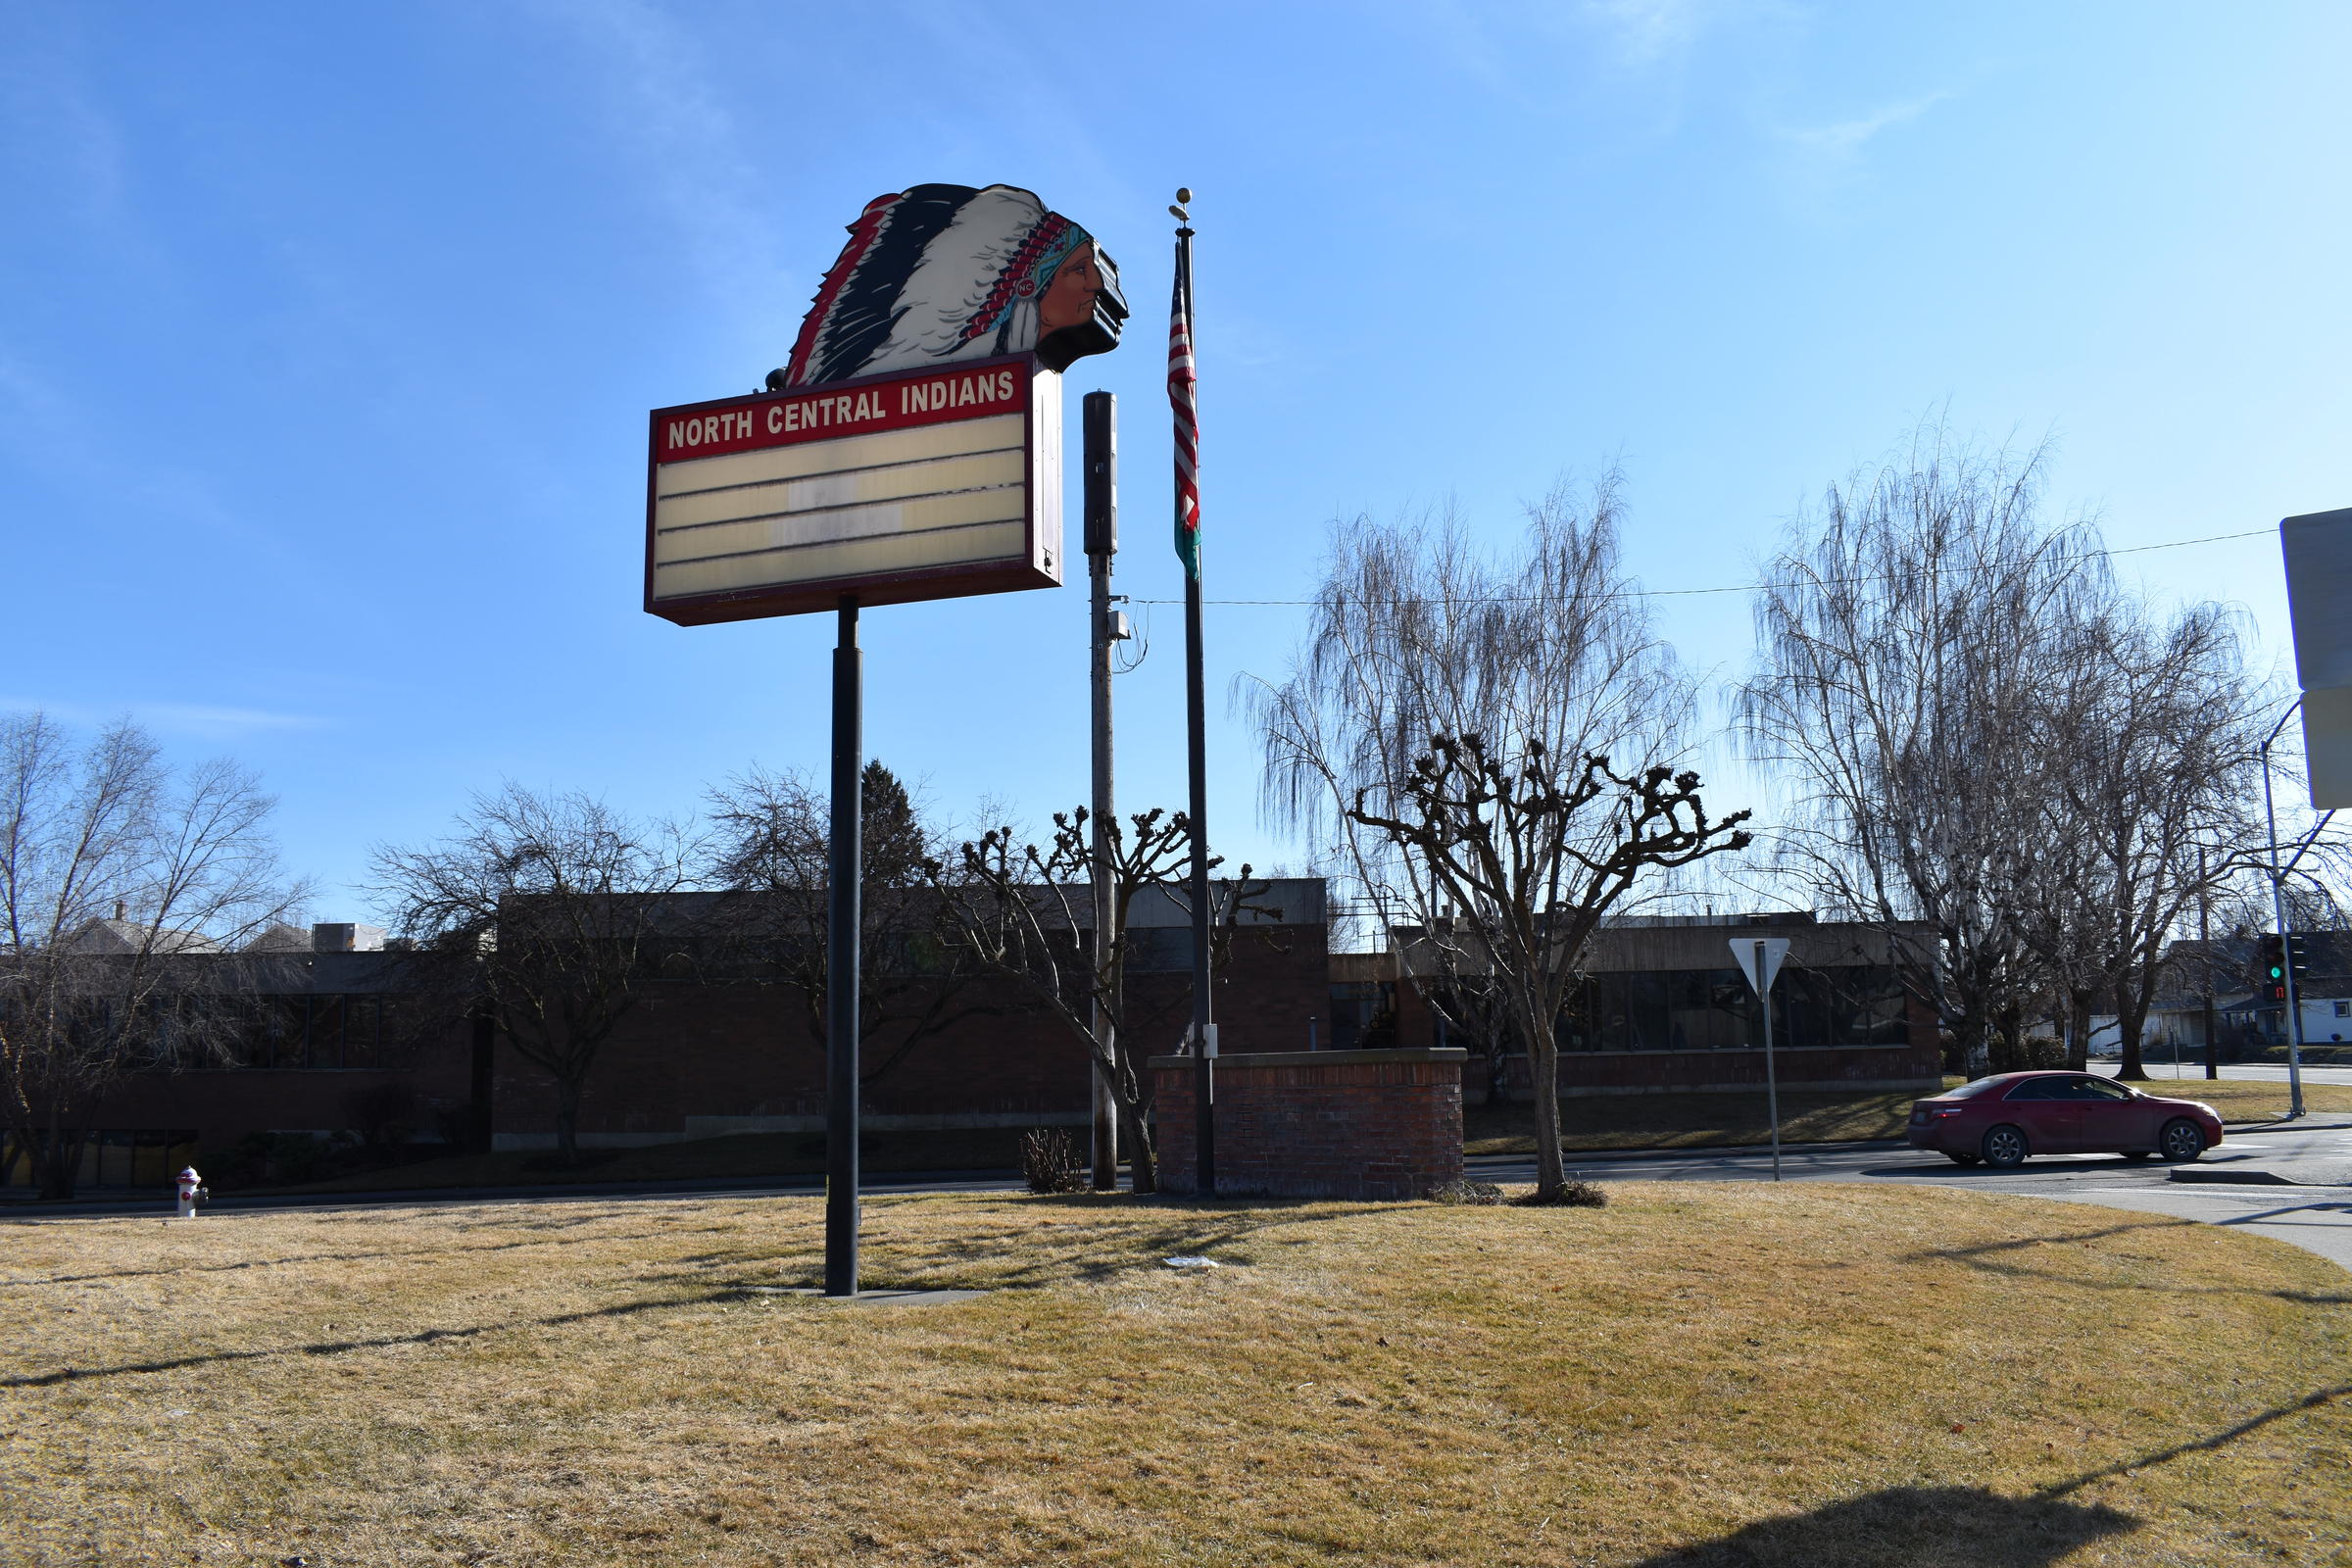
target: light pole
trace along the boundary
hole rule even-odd
[[[2294,970],[2292,937],[2288,929],[2283,895],[2284,878],[2336,813],[2332,808],[2323,814],[2283,867],[2279,863],[2278,835],[2269,760],[2270,748],[2305,700],[2300,695],[2258,749],[2263,774],[2266,812],[2267,848],[2273,891],[2275,927],[2280,939],[2281,987],[2285,1011],[2290,1094],[2290,1119],[2300,1118],[2305,1112],[2300,1073],[2301,1017]]]

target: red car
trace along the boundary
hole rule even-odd
[[[2169,1161],[2189,1162],[2223,1141],[2223,1124],[2213,1107],[2202,1102],[2150,1096],[2099,1076],[2066,1071],[2034,1071],[1993,1075],[1917,1102],[1907,1131],[1911,1147],[1941,1152],[1958,1164],[2012,1168],[2031,1154],[2115,1152],[2132,1157],[2158,1155]]]

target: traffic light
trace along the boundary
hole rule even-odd
[[[2286,961],[2298,992],[2303,991],[2310,968],[2312,934],[2290,934],[2285,937]]]
[[[2276,933],[2260,937],[2257,957],[2258,993],[2265,1001],[2281,1004],[2285,1002],[2287,972],[2284,939]]]

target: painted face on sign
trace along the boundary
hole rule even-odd
[[[1040,303],[1041,336],[1092,321],[1105,282],[1096,247],[1090,242],[1079,245],[1056,270]]]
[[[1128,310],[1116,282],[1116,267],[1090,239],[1078,245],[1056,270],[1040,300],[1038,354],[1049,369],[1060,370],[1080,357],[1115,348]]]

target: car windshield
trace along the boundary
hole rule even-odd
[[[1977,1080],[1954,1089],[1945,1090],[1939,1098],[1949,1099],[1958,1098],[1965,1099],[1990,1093],[2002,1087],[2010,1080],[1999,1076]]]

